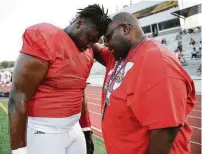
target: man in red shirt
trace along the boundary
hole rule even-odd
[[[86,81],[88,77],[94,60],[92,50],[85,50],[98,41],[101,36],[105,34],[107,26],[110,20],[107,14],[99,5],[94,4],[79,10],[77,18],[64,30],[47,23],[39,24],[27,28],[23,36],[23,45],[13,73],[13,81],[11,89],[8,107],[9,115],[9,129],[11,149],[13,154],[86,154],[86,145],[84,135],[79,124],[82,105],[85,101],[84,96],[84,90],[86,86]],[[88,147],[88,153],[93,154],[91,135],[89,131],[85,134]],[[89,118],[87,112],[83,118],[83,125],[89,126]]]
[[[192,131],[187,122],[187,116],[191,111],[195,103],[195,89],[193,81],[184,69],[183,69],[173,53],[165,46],[146,37],[136,18],[131,14],[122,12],[113,17],[112,21],[109,25],[105,37],[105,45],[109,48],[107,49],[95,44],[93,48],[95,58],[106,67],[106,74],[104,82],[102,97],[102,126],[103,134],[108,154],[190,154],[190,142]]]

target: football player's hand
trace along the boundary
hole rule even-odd
[[[92,137],[93,132],[91,131],[83,131],[85,137],[87,149],[87,154],[93,154],[94,152],[94,146],[93,142]]]

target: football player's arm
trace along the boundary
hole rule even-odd
[[[83,102],[82,107],[82,109],[80,121],[79,121],[85,137],[87,149],[87,154],[93,154],[94,150],[94,145],[92,139],[92,135],[91,124],[88,110],[87,105],[87,101],[85,97],[85,92],[84,94]]]
[[[105,46],[104,46],[98,43],[95,43],[92,47],[93,52],[94,56],[94,57],[96,60],[97,61],[104,66],[106,66],[108,62],[109,58],[111,55],[110,49],[109,51]]]
[[[9,128],[10,139],[10,143],[11,149],[15,151],[15,150],[20,149],[24,147],[26,147],[26,138],[27,120],[28,116],[27,115],[27,111],[26,104],[32,97],[35,93],[38,85],[41,83],[47,71],[48,67],[47,65],[38,59],[28,55],[21,53],[16,63],[16,65],[13,74],[13,79],[8,105]]]
[[[147,154],[170,154],[172,145],[173,145],[174,140],[177,134],[180,129],[180,126],[178,127],[165,128],[161,129],[151,130],[150,138],[149,142],[149,146]]]

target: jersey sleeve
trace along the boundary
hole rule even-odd
[[[49,65],[50,64],[52,63],[54,59],[53,60],[53,55],[51,55],[51,53],[46,43],[46,41],[40,33],[33,29],[29,29],[25,31],[23,35],[23,44],[22,48],[20,52],[37,58],[41,60],[43,62]]]
[[[106,48],[102,48],[100,52],[100,54],[102,58],[106,65],[106,67],[109,62],[111,57],[112,57],[111,52],[111,51]]]

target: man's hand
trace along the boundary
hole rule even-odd
[[[85,137],[87,148],[87,154],[93,154],[94,152],[94,146],[93,142],[92,137],[93,132],[91,131],[83,131]]]

